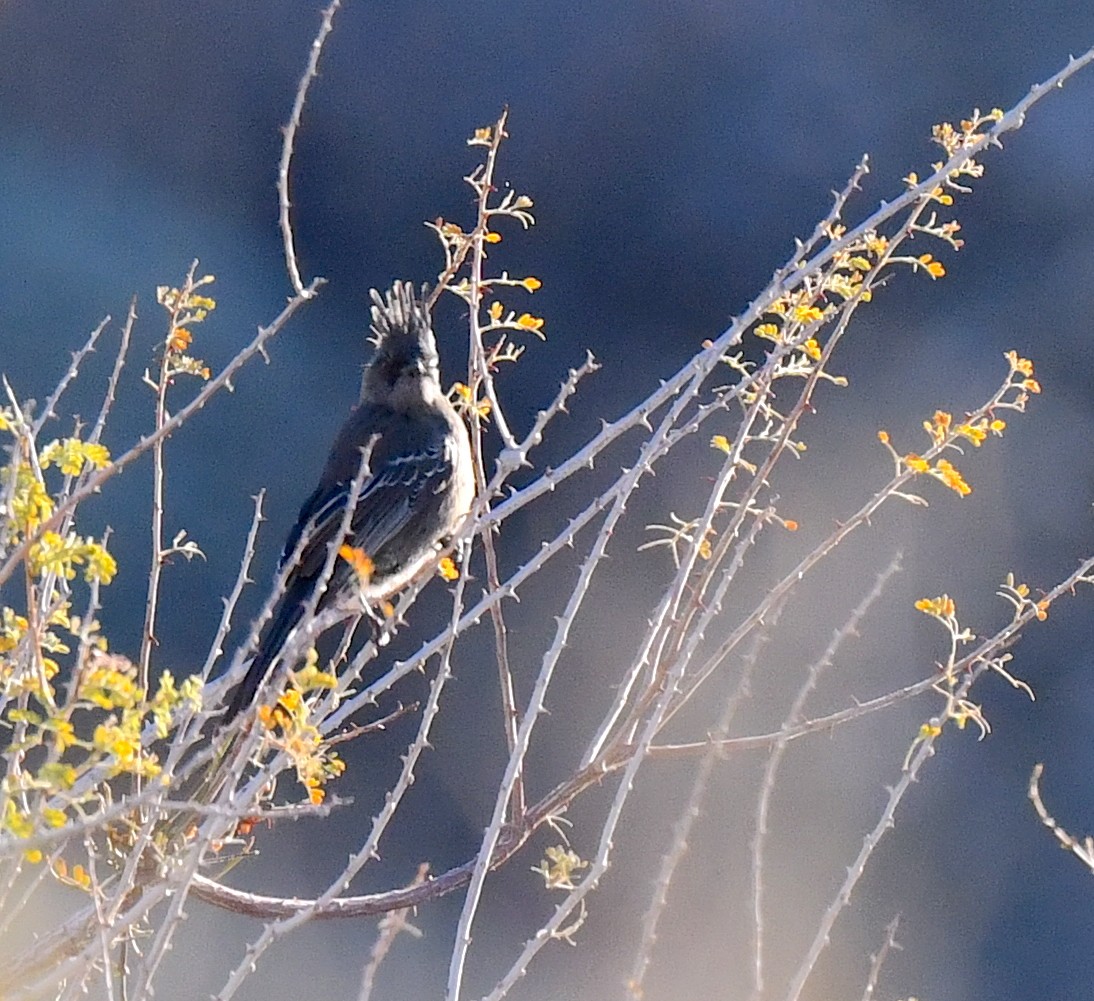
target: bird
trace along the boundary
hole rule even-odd
[[[417,296],[410,282],[397,282],[383,295],[371,289],[371,333],[376,352],[363,371],[360,397],[337,435],[316,488],[304,503],[284,546],[278,574],[285,574],[283,590],[259,638],[257,650],[221,721],[225,726],[252,704],[291,632],[299,624],[323,579],[331,547],[351,546],[371,560],[366,581],[342,555],[336,559],[323,593],[317,597],[316,612],[337,603],[356,588],[367,607],[388,600],[435,560],[441,544],[452,535],[472,506],[476,487],[467,427],[441,388],[438,353],[427,302],[427,286]],[[368,463],[345,534],[346,510],[364,461]]]

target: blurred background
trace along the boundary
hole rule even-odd
[[[1094,14],[1082,4],[887,4],[800,2],[348,4],[337,17],[298,137],[292,189],[301,270],[329,281],[258,362],[168,445],[169,537],[184,527],[209,557],[167,571],[158,666],[184,674],[200,665],[237,567],[256,491],[267,488],[266,519],[245,614],[257,610],[286,534],[357,391],[370,289],[395,279],[434,280],[443,262],[425,219],[472,221],[465,137],[512,108],[500,177],[536,200],[535,231],[507,230],[494,262],[545,283],[533,300],[512,300],[548,321],[503,388],[519,430],[589,348],[603,364],[537,457],[541,468],[560,459],[644,396],[740,313],[823,214],[863,152],[873,168],[847,218],[856,222],[938,157],[930,125],[1013,102],[1094,41]],[[757,581],[787,565],[885,480],[890,468],[875,433],[888,428],[901,452],[924,448],[920,423],[938,407],[960,413],[983,401],[1005,376],[1004,349],[1033,358],[1045,391],[1006,433],[960,464],[975,492],[967,499],[927,486],[931,510],[891,509],[843,549],[789,610],[739,734],[776,728],[808,665],[898,548],[906,566],[810,708],[817,715],[919,680],[945,652],[943,632],[911,608],[916,597],[950,592],[969,627],[989,634],[1008,614],[992,592],[1008,571],[1046,590],[1094,549],[1090,323],[1094,269],[1094,71],[1040,103],[956,209],[966,249],[923,246],[946,263],[942,282],[900,272],[855,323],[835,359],[850,388],[824,387],[801,434],[810,450],[776,485],[782,514],[804,525],[757,554]],[[116,453],[151,426],[154,399],[139,379],[166,327],[154,287],[180,283],[193,257],[216,278],[217,311],[196,332],[193,353],[218,370],[289,295],[277,225],[276,170],[283,125],[320,18],[318,2],[74,3],[0,4],[0,367],[20,397],[44,399],[89,331],[108,313],[120,322],[134,293],[140,320],[108,442]],[[1034,704],[996,678],[979,688],[993,734],[947,732],[862,882],[805,997],[858,997],[887,921],[900,912],[902,951],[890,956],[876,997],[1006,1001],[1086,998],[1094,981],[1093,879],[1039,825],[1024,796],[1032,764],[1045,761],[1048,806],[1075,834],[1094,830],[1091,597],[1081,591],[1023,639],[1012,668],[1037,691]],[[896,776],[911,736],[938,702],[926,701],[793,746],[773,808],[768,891],[769,996],[778,998]],[[646,991],[649,999],[749,997],[748,849],[761,755],[722,766],[669,903]],[[458,657],[434,744],[381,864],[353,889],[383,889],[409,880],[422,859],[439,871],[470,857],[487,822],[504,757],[491,646],[484,628]],[[696,514],[710,459],[699,449],[696,468],[649,480],[593,601],[599,616],[579,628],[544,725],[532,795],[541,795],[573,765],[669,569],[663,553],[635,554],[646,522]],[[549,947],[514,998],[623,998],[641,915],[694,764],[649,765],[577,948]],[[400,727],[359,751],[338,791],[355,801],[330,819],[262,833],[261,857],[232,873],[237,884],[280,895],[319,893],[364,835],[411,730]],[[240,998],[354,997],[375,926],[349,922],[311,926],[267,953]],[[149,464],[144,462],[86,508],[87,527],[110,524],[121,568],[101,617],[116,650],[136,655],[148,557]],[[489,883],[468,977],[468,997],[485,993],[553,905],[531,867],[552,838],[543,838]],[[156,996],[180,1000],[215,993],[260,926],[193,902]],[[458,896],[419,913],[424,939],[399,938],[374,996],[398,1001],[442,997]],[[576,561],[529,591],[512,615],[518,682],[526,695]],[[502,560],[515,567],[591,496],[592,479],[506,528]],[[111,361],[109,336],[62,410],[93,417]],[[465,354],[454,301],[437,318],[447,381],[457,378]],[[606,790],[575,811],[574,848],[591,856]],[[444,586],[433,584],[410,638],[444,613]]]

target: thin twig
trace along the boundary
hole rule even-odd
[[[126,360],[134,326],[137,317],[136,310],[137,299],[134,295],[130,301],[125,322],[122,329],[119,345],[99,413],[88,440],[92,443],[98,443],[101,439],[108,416],[116,400],[117,388]]]
[[[788,738],[778,741],[770,754],[764,773],[756,807],[755,833],[752,843],[753,976],[752,1001],[761,1001],[764,991],[764,861],[770,804],[779,770],[789,742]],[[872,606],[880,597],[889,580],[901,567],[901,557],[898,553],[877,577],[871,590],[854,609],[843,625],[835,631],[829,644],[819,659],[810,664],[806,676],[785,717],[782,729],[788,731],[802,722],[807,698],[815,689],[822,675],[833,663],[842,645],[847,639],[858,635],[858,627]]]
[[[901,917],[897,914],[886,927],[885,938],[877,952],[872,955],[868,974],[861,1001],[873,1001],[874,996],[881,972],[890,951],[899,950],[900,947],[896,940],[896,935]]]
[[[919,736],[897,782],[890,787],[887,801],[874,826],[866,836],[856,857],[848,868],[840,887],[819,922],[812,941],[795,974],[785,996],[786,1001],[799,1001],[801,994],[821,955],[829,943],[835,922],[849,902],[852,894],[864,872],[867,863],[886,834],[894,828],[896,811],[911,787],[918,780],[919,772],[928,759],[934,755],[938,737],[931,728]],[[989,668],[981,662],[965,674],[956,691],[958,698],[966,695],[980,675]],[[941,733],[941,720],[936,719],[931,722],[937,725]]]
[[[102,333],[111,320],[109,314],[93,329],[82,347],[72,354],[69,366],[48,399],[40,414],[34,422],[31,429],[31,436],[36,439],[47,421],[56,416],[56,406],[64,392],[78,376],[81,364],[89,353],[93,352]]]
[[[362,973],[362,981],[358,1001],[370,1001],[377,973],[380,966],[388,954],[399,934],[405,932],[418,937],[421,933],[409,923],[408,916],[412,913],[408,908],[388,913],[379,923],[377,939],[374,943],[367,963]],[[414,883],[419,885],[425,881],[429,868],[427,863],[421,863]]]
[[[161,428],[149,434],[106,467],[89,476],[83,484],[54,509],[53,514],[11,552],[0,570],[0,587],[7,582],[16,568],[25,558],[30,549],[47,531],[56,530],[64,518],[82,502],[100,491],[105,484],[142,456],[158,442],[168,437],[206,405],[215,394],[227,386],[242,367],[263,350],[267,342],[279,332],[324,280],[316,278],[307,288],[308,295],[298,295],[291,299],[269,326],[259,328],[257,334],[248,345],[239,352],[217,376],[210,380],[192,401],[180,410]]]
[[[161,436],[152,447],[153,477],[152,507],[150,524],[151,536],[151,560],[145,604],[145,613],[140,647],[138,683],[143,691],[149,691],[152,647],[156,644],[155,627],[164,562],[163,540],[166,472],[164,461],[165,439]],[[169,420],[166,398],[168,387],[171,382],[169,371],[172,353],[169,343],[174,334],[179,315],[187,308],[188,301],[194,290],[194,277],[198,263],[195,259],[189,267],[183,286],[170,311],[167,333],[163,339],[158,377],[153,384],[146,375],[146,381],[155,389],[155,428],[158,432]]]
[[[293,232],[290,217],[291,204],[289,191],[290,173],[296,134],[300,124],[310,85],[318,74],[318,63],[326,41],[333,28],[333,19],[341,4],[341,0],[333,0],[323,12],[320,28],[312,43],[307,66],[297,88],[289,121],[283,129],[283,140],[278,172],[279,223],[282,234],[285,258],[291,284],[296,296],[309,299],[315,292],[317,287],[315,279],[305,288],[298,266]]]
[[[1068,832],[1057,823],[1055,819],[1048,811],[1041,797],[1039,783],[1044,767],[1042,763],[1037,763],[1032,771],[1028,788],[1028,796],[1043,824],[1050,829],[1062,847],[1071,852],[1094,873],[1094,837],[1087,835],[1081,840]]]
[[[636,999],[643,998],[645,978],[651,963],[660,920],[668,904],[668,897],[674,875],[688,848],[691,834],[705,800],[710,777],[717,762],[724,759],[719,741],[725,738],[741,704],[748,696],[752,675],[761,653],[774,631],[781,608],[763,628],[758,632],[742,666],[741,673],[712,733],[713,741],[704,755],[694,777],[688,799],[678,814],[669,848],[663,856],[651,899],[642,923],[642,933],[627,987],[629,994]]]
[[[260,525],[264,520],[262,508],[266,490],[262,489],[254,498],[254,511],[248,531],[235,582],[229,595],[224,601],[224,609],[216,632],[210,645],[206,660],[201,671],[202,680],[208,679],[217,661],[223,653],[223,645],[231,627],[231,619],[236,606],[247,584],[251,582],[249,571],[255,554],[257,536]]]

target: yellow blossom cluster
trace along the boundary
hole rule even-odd
[[[1033,376],[1033,362],[1018,356],[1014,350],[1004,353],[1009,365],[1008,378],[985,407],[961,421],[955,421],[951,413],[937,409],[931,419],[923,422],[923,427],[932,442],[926,457],[916,453],[899,454],[892,445],[889,433],[884,430],[878,431],[878,438],[889,450],[900,470],[932,476],[962,497],[971,494],[972,488],[951,461],[939,454],[948,449],[960,450],[960,442],[968,442],[978,449],[990,435],[1001,437],[1008,424],[995,413],[1001,409],[1023,411],[1030,395],[1041,392],[1040,384]]]
[[[344,773],[346,764],[330,748],[310,718],[310,711],[305,695],[310,691],[334,689],[337,680],[332,674],[318,670],[316,653],[313,649],[308,655],[304,668],[292,675],[293,683],[274,705],[261,706],[258,711],[258,718],[271,745],[287,754],[293,763],[298,779],[307,791],[310,802],[315,805],[321,804],[325,797],[324,784]]]
[[[108,449],[97,442],[84,442],[74,436],[66,439],[51,441],[38,452],[37,463],[26,460],[17,461],[0,472],[0,483],[9,491],[10,501],[6,511],[13,538],[20,541],[32,536],[53,516],[55,504],[44,478],[44,471],[56,467],[66,478],[78,477],[88,472],[106,467],[110,461]],[[5,422],[0,429],[20,435],[20,429],[15,422]],[[27,444],[24,438],[20,449],[25,451]]]
[[[846,302],[871,302],[872,291],[865,278],[878,267],[889,246],[887,238],[870,230],[836,249],[818,276],[807,278],[796,291],[777,297],[764,311],[775,319],[764,320],[753,327],[752,334],[778,345],[791,345],[802,353],[789,358],[786,364],[793,374],[803,374],[809,370],[810,364],[822,360],[822,348],[816,332],[819,327],[839,313]],[[826,236],[836,245],[846,236],[846,226],[833,222],[826,228]]]
[[[458,412],[468,414],[474,414],[480,419],[488,417],[492,408],[492,402],[487,398],[472,399],[472,389],[464,383],[456,381],[449,391],[449,398],[453,403]]]
[[[0,782],[0,799],[3,803],[0,829],[24,841],[40,831],[59,828],[101,804],[99,787],[93,783],[83,783],[84,788],[77,794],[81,780],[97,771],[106,779],[125,774],[152,780],[161,774],[158,756],[142,745],[142,733],[149,718],[154,721],[158,735],[167,736],[172,718],[182,707],[200,708],[202,680],[193,676],[180,685],[165,671],[155,696],[148,700],[136,681],[137,667],[121,656],[104,654],[94,645],[83,668],[77,670],[74,696],[63,708],[46,711],[16,707],[5,712],[5,721],[19,733],[24,751],[39,746],[49,749],[48,758],[32,769],[22,764],[11,768]],[[25,855],[30,862],[41,860],[41,853],[33,849]],[[81,624],[73,620],[72,626],[79,631]]]
[[[575,888],[574,878],[579,871],[588,867],[589,863],[565,845],[556,845],[545,848],[545,857],[538,866],[531,867],[531,871],[541,875],[547,888],[570,890]]]
[[[517,361],[525,347],[510,341],[509,333],[532,334],[544,340],[545,318],[529,312],[510,309],[498,296],[499,290],[514,289],[531,294],[542,288],[542,282],[537,276],[512,277],[506,271],[493,275],[483,274],[483,266],[488,258],[487,249],[501,243],[504,235],[495,228],[499,221],[514,220],[527,230],[535,223],[532,198],[509,189],[499,196],[494,181],[496,158],[501,142],[509,136],[505,129],[506,116],[505,112],[496,124],[476,129],[467,144],[484,148],[484,160],[465,179],[474,192],[477,204],[476,223],[469,232],[458,224],[440,217],[425,224],[437,234],[445,256],[445,266],[439,277],[438,288],[451,292],[467,303],[471,310],[473,347],[468,383],[456,382],[448,393],[458,410],[478,424],[491,416],[494,403],[480,392],[483,382],[490,379],[500,363]]]
[[[156,292],[157,301],[167,312],[170,318],[168,332],[164,342],[163,376],[169,380],[180,374],[193,375],[207,381],[212,373],[206,364],[186,353],[193,340],[193,334],[189,328],[205,320],[209,312],[216,308],[216,301],[208,296],[199,294],[197,290],[213,283],[216,279],[211,274],[197,279],[188,280],[182,289],[166,286],[158,286]]]
[[[954,163],[942,181],[925,190],[917,173],[911,172],[903,179],[914,198],[910,218],[890,236],[869,228],[848,239],[847,227],[833,219],[822,231],[830,243],[823,253],[828,255],[817,273],[807,274],[794,290],[777,297],[764,311],[776,319],[763,318],[751,330],[757,337],[804,351],[804,356],[792,356],[786,364],[798,375],[802,366],[821,362],[822,352],[818,334],[820,327],[845,311],[846,305],[869,301],[882,273],[889,267],[902,264],[938,280],[946,275],[946,266],[929,252],[913,256],[896,256],[897,248],[917,233],[936,237],[957,251],[963,244],[956,236],[961,227],[955,219],[939,219],[935,209],[952,207],[955,193],[969,190],[958,183],[960,179],[980,177],[983,169],[971,155]],[[981,128],[1002,118],[1002,111],[995,109],[983,116],[978,110],[956,127],[947,122],[934,126],[932,140],[946,151],[948,162],[983,139]],[[947,165],[943,161],[932,165],[936,175]],[[803,259],[798,266],[805,269],[809,261]]]

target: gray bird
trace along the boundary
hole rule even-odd
[[[284,547],[281,566],[292,558],[303,536],[307,540],[286,579],[285,588],[261,636],[256,654],[223,719],[226,724],[252,703],[284,643],[303,616],[324,571],[331,545],[347,544],[364,552],[374,564],[365,586],[345,559],[338,557],[316,610],[332,605],[355,586],[369,605],[394,595],[437,557],[438,543],[450,536],[470,509],[474,495],[474,477],[467,429],[440,386],[437,348],[425,299],[425,287],[419,299],[410,283],[396,283],[383,298],[372,289],[372,326],[377,352],[364,371],[360,398],[337,436],[317,487],[304,504]],[[354,481],[361,470],[362,451],[369,448],[368,474],[361,485],[346,537],[339,538]]]

